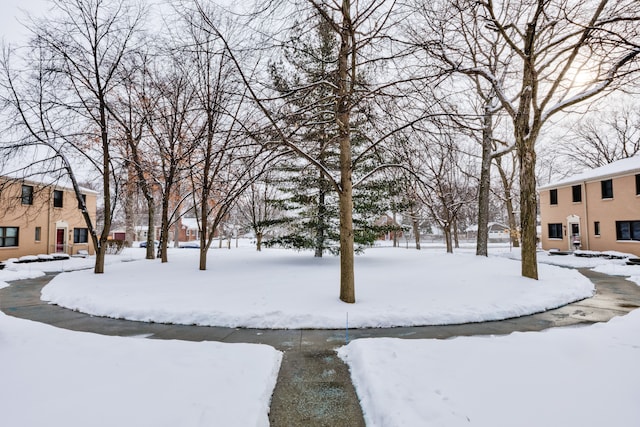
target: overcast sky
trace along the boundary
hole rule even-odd
[[[0,13],[0,36],[7,43],[15,43],[23,41],[27,34],[27,32],[22,26],[19,21],[25,22],[25,15],[24,10],[35,16],[41,16],[48,7],[48,2],[45,0],[2,0],[2,13]]]

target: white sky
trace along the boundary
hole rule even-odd
[[[25,21],[26,12],[36,16],[42,15],[48,9],[49,2],[45,0],[2,0],[2,12],[0,15],[0,37],[7,43],[17,43],[23,41],[29,32],[20,24]]]

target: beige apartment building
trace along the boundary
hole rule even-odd
[[[543,249],[573,250],[614,251],[630,253],[640,257],[640,156],[637,155],[540,187],[541,244]]]
[[[72,188],[59,185],[47,185],[36,182],[0,177],[0,261],[30,255],[65,253],[69,255],[84,253],[93,254],[94,250],[87,226],[80,209],[78,201]],[[82,192],[88,211],[95,225],[97,192],[82,188]]]

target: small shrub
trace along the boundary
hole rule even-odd
[[[124,240],[108,240],[106,243],[107,246],[106,251],[107,254],[116,255],[121,253],[122,251],[126,246],[127,242]]]

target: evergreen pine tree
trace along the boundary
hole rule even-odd
[[[280,119],[293,134],[297,135],[298,144],[320,162],[328,172],[335,176],[339,176],[339,150],[335,126],[334,93],[337,73],[338,39],[326,20],[315,18],[313,29],[308,31],[309,21],[297,24],[295,33],[284,47],[282,60],[271,64],[271,77],[273,85],[284,101],[280,111]],[[297,156],[280,163],[277,180],[281,196],[274,201],[285,215],[280,221],[284,232],[264,244],[300,249],[313,249],[315,257],[321,257],[326,250],[336,254],[339,250],[339,218],[338,197],[334,189],[318,168],[310,165]],[[354,238],[359,250],[365,245],[370,245],[389,228],[388,224],[376,225],[376,220],[389,209],[389,183],[383,179],[376,179],[354,191]],[[366,122],[373,118],[364,100],[353,118],[354,125],[362,129],[366,128]],[[362,163],[362,175],[382,162],[379,153],[373,152]],[[366,145],[363,137],[356,134],[353,139],[353,147]]]

